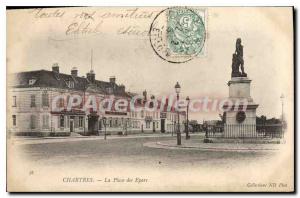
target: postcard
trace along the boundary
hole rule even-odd
[[[294,47],[293,7],[175,7],[63,7],[16,9],[7,7],[7,113],[7,191],[12,192],[294,192]]]

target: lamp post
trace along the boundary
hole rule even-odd
[[[181,87],[180,86],[178,82],[177,82],[175,86],[175,91],[177,95],[177,108],[176,106],[177,113],[177,117],[178,115],[177,120],[177,126],[178,124],[177,131],[177,145],[181,145],[181,139],[180,128],[180,124],[179,111],[178,107],[179,95]]]
[[[172,120],[171,123],[172,123],[171,126],[172,138],[174,133],[175,132],[176,126],[176,121]]]
[[[190,99],[188,95],[186,98],[187,104],[187,108],[186,123],[186,140],[190,139],[189,132],[189,121],[188,117],[189,107]]]
[[[106,117],[103,117],[104,131],[104,140],[106,140]]]
[[[125,131],[125,135],[127,135],[127,129],[129,122],[129,118],[127,118],[126,121],[125,128],[126,126]]]

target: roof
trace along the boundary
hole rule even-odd
[[[66,89],[71,89],[79,91],[93,90],[98,93],[105,94],[112,94],[107,92],[109,87],[113,91],[113,95],[121,96],[126,97],[130,97],[132,96],[125,91],[124,86],[120,86],[115,83],[108,82],[96,80],[92,84],[86,77],[78,77],[80,76],[75,77],[69,74],[57,73],[52,71],[44,70],[38,70],[34,71],[22,72],[11,74],[10,76],[12,80],[8,82],[8,86],[18,88],[41,87],[46,87]],[[29,83],[30,80],[35,80],[35,82]],[[70,82],[72,82],[72,86],[69,85]]]

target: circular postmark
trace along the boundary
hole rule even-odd
[[[192,59],[198,55],[202,50],[205,42],[205,38],[206,34],[204,22],[201,16],[195,11],[191,9],[183,7],[175,7],[173,8],[168,8],[164,10],[157,14],[152,23],[150,27],[149,34],[150,42],[153,49],[158,56],[164,60],[173,63],[183,63],[188,61]]]

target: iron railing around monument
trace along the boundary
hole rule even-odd
[[[284,131],[283,126],[282,124],[262,125],[240,124],[227,124],[223,125],[209,125],[203,129],[207,137],[222,138],[283,138],[284,136]]]

